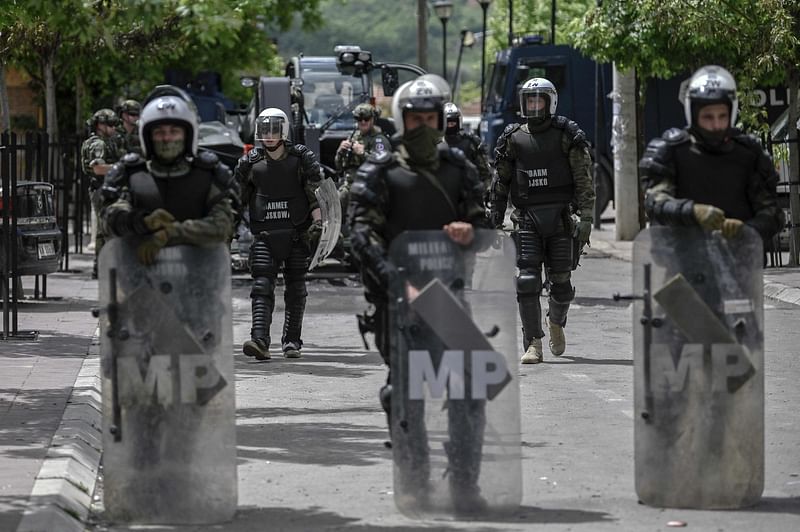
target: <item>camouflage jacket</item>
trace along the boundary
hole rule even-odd
[[[585,134],[576,123],[561,116],[554,116],[550,127],[560,127],[563,131],[561,144],[563,153],[567,155],[574,184],[574,205],[580,213],[581,219],[593,221],[594,213],[595,194],[592,173],[592,160]],[[492,182],[490,200],[498,205],[497,209],[504,211],[510,191],[511,182],[515,175],[516,146],[507,139],[518,129],[530,134],[529,125],[509,124],[499,138],[495,150],[495,157],[496,175]]]
[[[492,173],[488,158],[486,147],[477,135],[468,131],[463,130],[454,135],[445,135],[444,140],[450,147],[457,148],[464,152],[466,158],[476,166],[480,180],[487,189],[489,187],[492,179]]]
[[[374,126],[368,134],[364,135],[357,129],[349,136],[348,140],[352,143],[360,143],[364,145],[364,153],[360,155],[355,153],[351,148],[348,150],[337,150],[335,157],[335,164],[337,172],[344,177],[347,187],[353,183],[357,170],[367,159],[371,153],[376,152],[391,151],[391,144],[379,127]]]
[[[369,156],[367,162],[360,167],[351,190],[351,197],[348,213],[352,248],[362,267],[362,278],[369,297],[382,298],[388,284],[392,268],[387,259],[391,238],[390,224],[396,216],[402,220],[405,214],[393,212],[390,207],[393,202],[387,174],[399,166],[408,171],[421,175],[420,171],[408,163],[406,149],[401,145],[395,153],[374,153]],[[436,179],[443,171],[459,174],[458,193],[451,205],[455,210],[455,216],[450,220],[470,223],[476,228],[487,227],[482,200],[483,185],[479,181],[476,169],[459,150],[452,149],[445,144],[439,143],[439,169],[427,169],[430,177]],[[429,213],[415,212],[417,227],[429,224]],[[435,231],[442,228],[441,222],[427,227]],[[416,206],[408,204],[408,210],[414,212]],[[435,213],[434,218],[438,219],[441,213]],[[395,231],[403,228],[394,227]]]
[[[99,187],[102,182],[102,177],[95,176],[93,166],[100,164],[114,164],[119,160],[121,155],[113,138],[106,139],[94,133],[83,142],[81,149],[81,160],[83,172],[89,177],[95,181],[94,188]]]
[[[714,159],[724,157],[736,157],[735,161],[749,161],[748,167],[744,170],[748,176],[746,184],[741,192],[746,195],[745,201],[753,215],[743,221],[755,229],[765,241],[780,231],[785,222],[784,214],[777,201],[777,185],[779,177],[770,157],[755,137],[734,129],[733,133],[722,151],[705,149],[687,129],[672,128],[659,137],[651,140],[639,164],[645,196],[645,211],[652,222],[671,225],[697,225],[693,210],[694,202],[692,198],[680,197],[677,189],[678,175],[676,156],[680,150],[690,149],[698,156],[707,160],[710,167],[718,166]],[[718,191],[720,197],[735,190],[730,188]],[[707,176],[699,175],[691,177],[701,180]],[[705,202],[715,204],[713,199]],[[721,176],[708,176],[715,179]]]
[[[142,154],[142,149],[140,144],[139,131],[137,126],[129,133],[127,131],[121,123],[117,128],[117,133],[114,138],[117,149],[120,156],[130,152]]]
[[[228,241],[232,237],[235,207],[238,203],[237,187],[229,169],[219,161],[216,155],[205,152],[190,160],[191,171],[206,173],[210,176],[211,184],[205,200],[204,210],[206,214],[202,218],[190,219],[175,222],[167,245],[189,244],[198,245]],[[125,236],[135,234],[145,235],[151,232],[144,223],[144,218],[149,212],[139,207],[129,188],[130,176],[137,172],[151,172],[150,163],[137,154],[129,153],[111,168],[105,178],[102,193],[104,203],[100,213],[100,219],[107,234],[118,236]]]

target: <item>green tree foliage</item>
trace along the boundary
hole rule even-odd
[[[14,36],[21,45],[14,48],[4,61],[26,70],[39,88],[45,89],[48,129],[55,131],[55,85],[61,86],[59,106],[74,101],[74,90],[63,91],[64,86],[74,87],[79,78],[93,97],[88,109],[113,104],[116,99],[124,97],[142,97],[156,84],[163,82],[164,69],[179,68],[193,72],[208,70],[220,72],[225,80],[232,80],[230,88],[238,87],[238,72],[246,70],[273,71],[276,66],[274,45],[267,28],[287,28],[297,20],[304,28],[313,28],[320,23],[318,10],[319,0],[101,0],[12,0],[0,6],[0,27]]]
[[[743,92],[757,85],[765,86],[787,84],[787,73],[800,63],[800,41],[798,37],[798,21],[800,17],[800,4],[794,0],[632,0],[628,1],[607,1],[587,13],[584,26],[575,35],[575,44],[591,57],[604,62],[614,61],[624,68],[633,67],[641,79],[664,78],[691,71],[705,64],[719,64],[731,70]],[[745,98],[743,118],[752,123],[756,117]]]

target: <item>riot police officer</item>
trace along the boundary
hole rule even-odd
[[[468,160],[474,164],[478,171],[480,179],[488,191],[492,177],[492,173],[489,164],[485,146],[477,135],[463,128],[463,118],[460,109],[452,102],[445,103],[445,115],[447,123],[444,140],[450,147],[459,149],[464,153]]]
[[[321,170],[315,154],[305,146],[289,142],[289,123],[286,114],[278,108],[269,108],[262,111],[256,119],[255,140],[260,144],[240,159],[235,170],[235,175],[242,188],[242,203],[247,212],[250,230],[255,238],[250,250],[249,261],[253,284],[250,296],[252,301],[252,318],[251,339],[242,344],[244,354],[260,360],[269,360],[270,330],[275,299],[274,294],[278,270],[282,267],[285,283],[285,318],[281,342],[285,358],[300,358],[302,324],[307,294],[305,280],[310,254],[322,231],[321,215],[315,193],[321,182]]]
[[[146,236],[136,251],[140,262],[146,265],[153,264],[162,247],[183,244],[200,245],[228,241],[232,233],[234,209],[238,201],[236,184],[230,172],[213,153],[197,153],[197,138],[199,119],[193,103],[182,90],[171,86],[160,86],[155,89],[147,99],[139,121],[142,154],[128,153],[107,173],[102,192],[104,203],[101,216],[105,228],[114,236],[141,235]]]
[[[139,134],[138,121],[141,111],[141,105],[137,100],[128,99],[121,104],[119,110],[120,123],[117,127],[117,133],[116,137],[119,147],[119,151],[123,154],[129,152],[141,153]]]
[[[564,332],[569,307],[574,295],[571,277],[575,256],[588,241],[592,225],[595,196],[592,183],[590,154],[585,134],[575,122],[556,114],[558,94],[554,85],[545,78],[532,78],[524,83],[519,94],[521,115],[527,123],[508,125],[498,140],[495,155],[497,174],[493,181],[490,196],[492,222],[497,228],[502,226],[509,193],[514,207],[514,219],[518,221],[517,242],[517,296],[523,331],[525,352],[520,363],[533,364],[542,362],[542,325],[540,299],[543,284],[541,270],[544,262],[550,283],[547,320],[550,335],[549,342],[551,352],[557,356],[563,354],[567,345]],[[580,219],[576,224],[570,210]]]
[[[738,109],[735,80],[726,69],[711,64],[697,70],[690,80],[684,99],[684,108],[687,125],[684,129],[673,128],[650,142],[640,163],[645,194],[645,210],[652,223],[672,225],[698,225],[708,230],[720,229],[725,237],[734,238],[745,224],[757,231],[766,243],[783,227],[784,216],[777,203],[776,186],[779,178],[769,157],[756,138],[735,128]]]
[[[399,143],[395,152],[373,152],[359,169],[351,191],[349,218],[352,249],[361,265],[366,298],[375,308],[373,321],[376,344],[385,364],[391,365],[388,292],[395,268],[386,255],[393,240],[406,230],[443,230],[456,244],[469,245],[474,237],[474,229],[486,226],[481,200],[482,187],[475,168],[462,153],[441,142],[445,129],[444,106],[445,100],[439,88],[430,81],[418,79],[401,86],[394,96],[392,107]],[[448,412],[452,449],[448,454],[451,496],[457,510],[466,511],[484,509],[486,504],[479,494],[478,482],[480,451],[483,439],[484,405],[481,401],[464,401],[467,405],[451,406]],[[402,479],[406,489],[425,497],[425,479]],[[420,444],[413,451],[420,470],[425,470],[428,457],[427,444]],[[380,392],[381,403],[389,415],[391,388],[388,383]],[[408,424],[424,424],[424,411],[408,415]]]
[[[97,278],[97,259],[105,241],[105,236],[98,222],[98,217],[102,203],[102,198],[98,192],[108,172],[124,152],[120,152],[115,140],[116,128],[119,123],[117,116],[112,109],[100,109],[94,113],[88,123],[92,130],[91,135],[83,142],[81,150],[83,172],[89,178],[89,192],[91,203],[92,235],[90,244],[94,249],[95,255],[92,273],[92,278]]]

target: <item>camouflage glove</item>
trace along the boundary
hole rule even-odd
[[[316,249],[322,234],[322,220],[314,220],[307,230],[306,232],[306,236],[309,247],[312,252]]]
[[[711,205],[695,203],[693,207],[693,214],[699,225],[704,229],[709,231],[721,229],[725,220],[724,211]]]
[[[583,218],[576,224],[574,232],[574,236],[578,241],[580,245],[580,248],[582,248],[589,243],[590,234],[591,234],[593,220],[584,218]]]
[[[723,223],[721,230],[724,237],[728,239],[734,238],[739,235],[745,223],[738,219],[732,218],[726,218]]]
[[[169,230],[175,226],[171,225],[159,230],[147,237],[137,248],[137,257],[142,264],[148,266],[154,263],[158,253],[167,243],[169,239]]]
[[[176,221],[173,215],[164,209],[159,208],[153,211],[144,217],[144,223],[150,231],[157,231],[163,228]]]

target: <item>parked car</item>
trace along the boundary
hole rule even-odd
[[[17,203],[10,206],[9,217],[15,217],[18,237],[17,258],[18,256],[17,271],[19,275],[45,275],[58,271],[62,247],[62,234],[56,221],[54,202],[54,185],[45,182],[21,181],[17,184]],[[0,232],[0,266],[6,275],[11,272],[5,272],[6,252],[4,241]],[[2,188],[0,188],[0,229],[5,230],[2,224],[6,207],[2,201]]]

